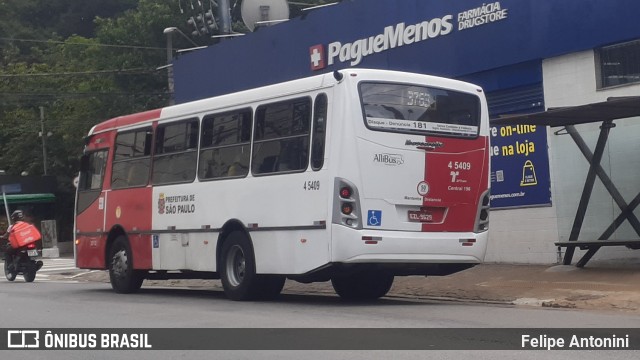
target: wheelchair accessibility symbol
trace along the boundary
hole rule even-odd
[[[152,236],[153,248],[159,248],[159,235],[155,234]]]
[[[382,211],[378,210],[370,210],[368,211],[367,220],[367,225],[370,226],[381,226],[381,219]]]

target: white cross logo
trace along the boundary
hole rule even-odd
[[[323,45],[317,45],[310,47],[310,52],[311,70],[313,71],[321,69],[325,67],[325,60],[323,59],[324,55],[324,49]]]
[[[313,67],[318,67],[322,59],[321,55],[318,49],[316,48],[315,47],[312,51],[311,56],[311,62],[313,63]]]

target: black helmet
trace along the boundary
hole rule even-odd
[[[23,211],[19,210],[15,210],[11,215],[11,219],[13,222],[22,221],[24,220],[24,216]]]

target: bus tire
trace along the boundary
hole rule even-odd
[[[221,254],[221,261],[220,276],[225,294],[229,299],[236,301],[244,301],[256,299],[264,289],[256,272],[255,259],[253,249],[249,238],[242,231],[233,231],[227,237],[222,247]]]
[[[286,280],[286,276],[276,275],[259,275],[258,277],[260,285],[260,289],[258,295],[260,299],[265,300],[271,300],[277,298],[280,294],[284,286]]]
[[[344,300],[353,301],[364,301],[377,299],[387,294],[393,284],[394,276],[390,274],[382,272],[360,272],[349,275],[331,278],[332,285],[337,294]]]
[[[125,236],[122,235],[117,237],[110,248],[109,265],[109,274],[111,286],[115,292],[124,294],[129,293],[133,293],[139,290],[144,280],[144,272],[133,269],[133,259],[130,245]]]

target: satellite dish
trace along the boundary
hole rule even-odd
[[[249,30],[253,31],[260,23],[265,24],[275,24],[289,19],[289,8],[287,0],[242,0],[241,12],[243,21]]]

